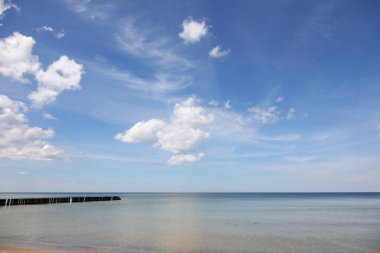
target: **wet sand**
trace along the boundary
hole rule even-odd
[[[4,247],[0,246],[0,253],[55,253],[52,251],[37,249],[28,249],[18,248]]]
[[[58,251],[52,250],[43,249],[29,248],[24,248],[10,247],[0,246],[0,253],[56,253],[61,252],[80,253],[97,253],[102,252],[95,249],[73,249],[69,251],[65,250],[66,251],[56,250]]]

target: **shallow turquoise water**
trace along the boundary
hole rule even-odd
[[[50,248],[69,253],[73,248],[97,248],[99,252],[240,252],[281,253],[313,252],[318,253],[325,252],[380,253],[380,193],[325,193],[321,194],[283,193],[279,194],[267,193],[167,194],[120,194],[122,201],[45,205],[0,207],[0,245]],[[57,194],[12,194],[14,196],[52,196]],[[11,194],[0,194],[1,198],[10,196]],[[62,196],[75,195],[71,194],[58,194]]]

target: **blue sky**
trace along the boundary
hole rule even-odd
[[[0,191],[380,191],[380,15],[380,3],[376,1],[352,1],[348,0],[326,1],[117,1],[2,1],[0,8]]]

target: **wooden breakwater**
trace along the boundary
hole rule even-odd
[[[48,204],[69,203],[89,202],[100,201],[109,201],[120,200],[122,199],[118,196],[87,196],[83,197],[62,197],[40,198],[12,198],[0,199],[0,207],[8,206],[23,205],[27,205]]]

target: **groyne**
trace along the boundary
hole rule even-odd
[[[12,198],[0,199],[0,207],[10,206],[21,205],[28,205],[49,204],[70,203],[88,202],[101,201],[111,201],[120,200],[122,199],[118,196],[85,196],[81,197],[62,197],[40,198]]]

